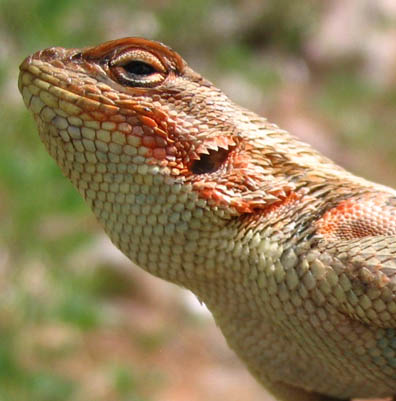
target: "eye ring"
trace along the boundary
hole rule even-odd
[[[154,87],[160,84],[166,79],[167,71],[160,59],[150,52],[142,49],[129,49],[118,55],[109,61],[109,68],[116,80],[123,85],[133,87]]]

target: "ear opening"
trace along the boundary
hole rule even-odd
[[[293,193],[295,188],[293,183],[283,176],[276,167],[272,154],[263,152],[255,152],[250,147],[243,144],[239,146],[226,144],[222,145],[213,144],[207,146],[195,155],[195,160],[191,162],[189,168],[190,174],[187,180],[193,184],[194,190],[198,192],[199,196],[210,201],[218,206],[233,209],[240,214],[252,213],[265,210],[269,211],[295,200]]]
[[[231,150],[231,149],[218,148],[217,150],[211,149],[206,152],[208,153],[200,154],[198,159],[193,161],[190,167],[190,171],[194,174],[200,175],[201,174],[209,174],[214,172],[218,170],[223,164],[227,158]]]

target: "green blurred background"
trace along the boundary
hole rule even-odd
[[[368,178],[395,186],[396,160],[396,3],[392,0],[334,0],[330,1],[258,0],[239,1],[179,0],[114,1],[62,0],[0,0],[0,222],[0,401],[160,401],[264,400],[264,393],[227,348],[207,313],[185,292],[149,276],[136,268],[113,248],[76,192],[48,156],[40,142],[31,116],[25,109],[17,89],[18,64],[30,53],[49,46],[82,47],[125,36],[143,36],[162,41],[179,51],[192,67],[213,81],[236,101],[268,117],[351,170]]]

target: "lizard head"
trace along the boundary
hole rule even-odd
[[[288,184],[275,185],[273,177],[277,154],[273,147],[268,146],[267,153],[263,157],[263,146],[258,146],[253,142],[277,128],[252,113],[233,104],[222,92],[201,76],[193,71],[179,55],[163,44],[139,38],[126,38],[105,43],[96,47],[81,49],[50,48],[33,54],[22,63],[19,86],[27,107],[32,111],[38,123],[42,139],[69,177],[83,158],[86,164],[92,163],[92,158],[134,160],[144,166],[157,166],[159,173],[174,179],[176,185],[189,183],[201,199],[207,200],[214,206],[226,209],[234,214],[253,212],[283,198],[289,190]],[[61,161],[64,151],[68,157]]]
[[[283,154],[280,150],[288,140],[278,141],[279,129],[262,118],[234,104],[218,89],[190,68],[178,54],[162,44],[139,38],[126,38],[83,49],[48,48],[26,58],[20,67],[19,87],[26,105],[32,112],[37,123],[41,138],[49,152],[84,197],[115,243],[135,260],[143,253],[130,250],[131,234],[138,249],[154,233],[160,242],[165,237],[173,238],[174,243],[185,244],[187,237],[195,238],[197,230],[205,231],[200,238],[222,229],[230,220],[245,214],[251,214],[286,199],[292,193],[293,185],[288,181]]]

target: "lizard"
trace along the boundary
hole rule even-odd
[[[29,56],[20,64],[19,88],[25,104],[34,116],[40,137],[48,151],[85,200],[114,244],[137,265],[156,276],[191,290],[209,309],[228,343],[254,376],[280,401],[317,401],[396,396],[396,191],[353,175],[270,121],[234,103],[219,89],[192,69],[177,52],[159,42],[133,37],[110,41],[84,49],[47,48]]]

